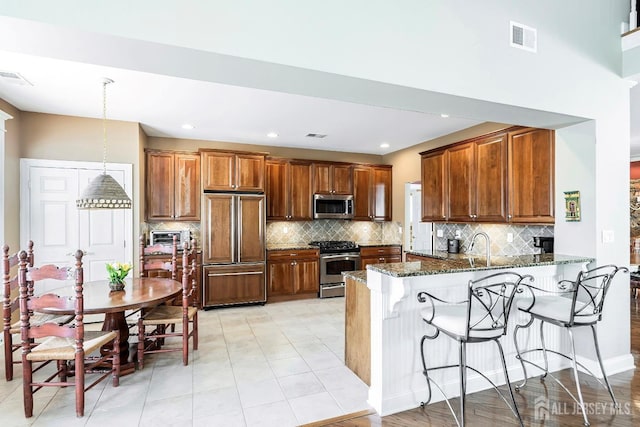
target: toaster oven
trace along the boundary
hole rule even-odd
[[[171,245],[173,241],[173,236],[176,235],[177,239],[178,248],[180,249],[183,247],[183,243],[187,241],[187,245],[190,245],[191,236],[191,232],[188,230],[152,230],[150,233],[150,245],[161,244],[166,244]]]

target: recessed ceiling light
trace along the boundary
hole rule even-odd
[[[387,143],[382,143],[381,145],[380,143],[380,148],[389,148],[390,145]]]
[[[194,129],[194,126],[192,124],[186,123],[181,126],[184,129],[189,130]]]
[[[267,137],[272,138],[277,138],[278,136],[279,135],[275,132],[269,132],[267,135]]]
[[[448,118],[449,116],[449,114],[443,113],[440,115],[442,118]]]

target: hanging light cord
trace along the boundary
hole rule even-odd
[[[113,80],[108,78],[104,78],[103,83],[103,174],[106,175],[106,168],[107,146],[107,123],[106,112],[107,108],[106,93],[106,88],[108,84],[113,83]]]

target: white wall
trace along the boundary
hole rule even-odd
[[[628,18],[628,0],[540,0],[535,2],[492,0],[473,2],[462,0],[342,1],[304,2],[285,0],[251,3],[228,0],[190,2],[188,8],[173,2],[114,0],[102,6],[77,0],[2,2],[0,14],[71,27],[70,32],[55,32],[56,27],[27,25],[20,21],[0,19],[0,36],[6,49],[90,62],[129,66],[139,70],[385,106],[434,113],[442,112],[478,120],[559,128],[591,119],[590,124],[560,131],[558,192],[579,186],[583,195],[582,224],[562,224],[562,203],[558,207],[558,247],[570,253],[589,253],[597,258],[597,263],[628,264],[629,93],[627,84],[621,77],[620,23]],[[510,19],[538,29],[538,53],[509,48],[508,36]],[[611,294],[612,305],[622,309],[607,312],[607,321],[615,325],[619,336],[629,337],[628,295],[619,284]],[[628,341],[610,336],[601,344],[610,357],[629,354]],[[107,54],[126,42],[121,39],[98,37],[86,30],[131,38],[112,58]],[[600,237],[603,230],[613,230],[616,242],[605,245]],[[111,42],[105,50],[97,49],[97,42]],[[171,46],[143,44],[139,40],[160,42]],[[79,36],[86,42],[82,46],[75,42]],[[177,49],[182,45],[201,51]],[[574,178],[569,173],[576,166],[578,172]],[[155,60],[162,51],[163,62]]]

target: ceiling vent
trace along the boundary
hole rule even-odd
[[[320,138],[318,139],[324,138],[328,135],[325,134],[309,133],[305,136],[311,138]]]
[[[533,52],[537,52],[537,30],[522,24],[511,21],[510,24],[510,46]]]
[[[33,85],[18,73],[7,71],[0,71],[0,81],[12,84],[25,86],[28,85]]]

